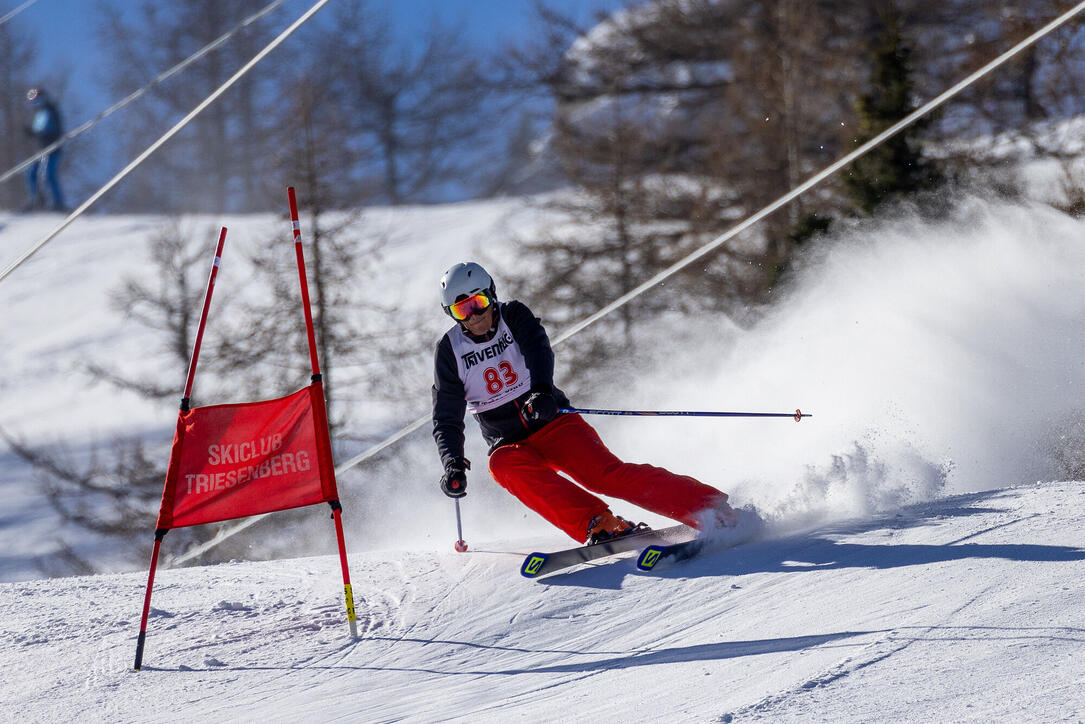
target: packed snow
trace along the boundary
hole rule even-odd
[[[640,575],[627,557],[534,582],[517,576],[520,558],[543,540],[506,541],[459,554],[452,551],[356,553],[351,557],[360,637],[351,641],[344,618],[337,560],[327,557],[164,571],[158,574],[142,671],[131,670],[145,577],[138,573],[0,584],[0,656],[5,672],[0,707],[10,721],[553,721],[589,718],[595,721],[1080,721],[1085,714],[1080,582],[1085,574],[1085,550],[1080,548],[1085,492],[1079,484],[1054,483],[978,493],[905,508],[891,515],[851,521],[744,545],[654,573]]]
[[[631,370],[616,359],[612,378],[573,402],[585,407],[757,409],[814,413],[808,420],[592,419],[609,445],[625,458],[659,464],[718,486],[765,522],[758,539],[643,575],[626,555],[532,582],[517,575],[523,555],[571,543],[514,503],[476,465],[463,506],[467,554],[456,553],[453,508],[437,489],[438,463],[425,434],[407,438],[408,459],[340,482],[360,636],[353,641],[346,626],[338,558],[300,544],[292,559],[158,570],[142,671],[131,670],[153,531],[122,548],[80,535],[51,513],[31,471],[5,450],[0,467],[0,608],[1,718],[13,721],[73,720],[116,721],[238,720],[459,721],[756,721],[1081,721],[1085,716],[1081,582],[1085,576],[1085,485],[1068,479],[1080,463],[1085,334],[1085,225],[1042,206],[963,199],[945,221],[923,221],[906,214],[844,231],[809,258],[775,310],[750,330],[704,315],[659,338],[650,363]],[[90,358],[139,369],[151,337],[110,308],[108,297],[124,275],[146,271],[145,239],[162,219],[100,216],[81,219],[0,285],[5,344],[0,349],[0,425],[27,440],[85,451],[95,438],[133,429],[169,440],[176,401],[154,405],[89,381],[81,365]],[[379,290],[397,290],[411,312],[431,309],[434,338],[446,324],[436,306],[435,281],[450,263],[477,257],[500,277],[515,261],[512,233],[546,221],[519,199],[370,212],[366,228],[395,234],[380,260]],[[244,287],[244,271],[230,271],[231,249],[252,247],[280,218],[196,219],[193,228],[231,228],[218,286]],[[110,574],[44,580],[37,565],[61,535]],[[51,229],[56,218],[0,215],[0,262],[6,263]],[[359,408],[352,423],[389,425],[390,411]],[[403,421],[425,411],[428,390],[421,386]],[[470,456],[485,459],[472,427]],[[615,501],[618,514],[639,514]]]

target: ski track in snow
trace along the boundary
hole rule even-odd
[[[649,574],[636,572],[631,554],[533,582],[519,577],[517,554],[393,552],[357,554],[351,559],[361,637],[349,641],[335,556],[162,571],[155,589],[142,672],[130,670],[145,576],[132,574],[0,584],[0,609],[5,611],[0,651],[7,680],[0,707],[12,721],[227,721],[232,720],[321,721],[551,721],[602,708],[599,721],[905,721],[1076,720],[1085,714],[1081,660],[1085,645],[1079,597],[1085,562],[1079,534],[1085,521],[1085,491],[1081,483],[1053,483],[964,496],[918,505],[876,520],[846,521],[792,537],[764,538]]]
[[[1008,641],[1056,641],[1071,645],[1081,656],[1081,645],[1085,643],[1085,628],[1073,626],[1049,626],[1027,627],[959,625],[962,619],[970,619],[969,609],[983,605],[996,593],[1004,589],[1006,581],[998,576],[991,576],[989,581],[963,594],[959,605],[931,624],[916,626],[898,626],[886,631],[872,632],[874,640],[827,671],[785,692],[780,692],[725,716],[720,720],[729,721],[763,718],[775,721],[807,719],[810,711],[819,711],[819,705],[810,706],[811,690],[820,690],[814,698],[830,709],[834,706],[827,701],[847,679],[862,675],[871,667],[892,671],[894,658],[901,656],[913,647],[934,643]],[[999,704],[1000,695],[992,691],[989,703],[965,705],[966,712],[947,719],[981,721],[1010,717],[1015,711],[1021,714],[1036,713],[1036,700],[1030,698],[1023,707],[1020,702],[1006,701]],[[1042,517],[1039,512],[1022,515],[1006,508],[998,517],[1011,519],[988,525],[942,545],[953,546]],[[1085,698],[1078,693],[1069,694],[1066,684],[1043,694],[1065,702],[1073,702],[1068,709],[1058,708],[1061,720],[1075,721],[1085,705]],[[889,714],[885,708],[875,707],[879,715],[894,720],[910,719],[909,709],[899,705],[909,700],[906,696],[903,702],[897,702],[896,714]],[[985,672],[972,669],[964,671],[949,666],[947,674],[972,676],[986,681]],[[1016,493],[997,493],[987,499],[1015,505]],[[853,714],[831,718],[835,721],[864,720],[868,715],[856,718]],[[1081,561],[1082,549],[1071,556]],[[938,661],[938,656],[922,657],[932,662]],[[1079,489],[1075,492],[1079,500],[1085,492]],[[1076,513],[1080,517],[1080,502]],[[855,685],[861,689],[868,684]]]

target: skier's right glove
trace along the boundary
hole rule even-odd
[[[441,480],[440,486],[445,495],[452,498],[463,498],[466,494],[466,470],[470,468],[470,463],[468,460],[461,458],[449,462],[446,466],[445,473]]]
[[[546,423],[558,416],[558,406],[554,396],[546,392],[534,392],[527,399],[524,404],[523,410],[525,417],[530,423],[537,424]]]

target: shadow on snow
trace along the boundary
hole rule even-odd
[[[997,524],[945,544],[868,544],[835,541],[831,536],[863,534],[874,531],[913,528],[925,525],[937,525],[940,519],[1008,512],[1004,509],[979,504],[1012,494],[1005,490],[991,490],[910,506],[893,515],[870,520],[846,521],[803,534],[749,542],[731,549],[709,552],[691,561],[663,566],[648,575],[665,578],[685,578],[735,576],[757,573],[796,573],[851,568],[888,569],[970,559],[998,559],[1026,562],[1069,562],[1085,560],[1085,548],[1032,544],[980,544],[963,542],[985,533],[1010,526],[1037,516],[1033,514]],[[631,570],[629,558],[602,561],[590,567],[541,579],[539,584],[555,586],[576,586],[618,590]]]

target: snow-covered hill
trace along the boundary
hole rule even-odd
[[[1085,469],[1081,390],[1085,388],[1085,225],[1044,207],[964,198],[950,218],[932,223],[904,215],[845,232],[812,254],[774,312],[750,330],[710,317],[691,318],[653,334],[636,367],[615,361],[612,376],[573,402],[585,407],[757,409],[813,412],[805,422],[618,418],[592,420],[617,454],[701,477],[757,511],[769,525],[767,538],[648,577],[622,559],[534,583],[516,575],[520,554],[569,542],[517,505],[476,466],[463,512],[470,554],[454,554],[452,506],[436,489],[437,458],[424,434],[403,442],[409,454],[340,481],[362,637],[348,641],[334,556],[159,571],[143,672],[130,672],[153,525],[139,541],[96,540],[60,523],[25,464],[0,450],[1,719],[133,721],[233,719],[388,721],[629,720],[901,721],[1080,720],[1085,714],[1080,605],[1085,485],[1066,481]],[[0,426],[38,444],[62,440],[79,456],[97,439],[132,429],[169,442],[176,402],[152,405],[89,381],[86,360],[153,370],[150,334],[110,309],[108,295],[125,274],[147,275],[145,239],[163,221],[152,217],[83,218],[0,285],[4,319],[0,351]],[[364,228],[391,239],[369,284],[413,312],[431,311],[434,336],[446,324],[436,307],[435,281],[452,262],[477,257],[497,271],[516,268],[511,237],[547,220],[515,200],[367,212]],[[192,229],[231,228],[217,290],[245,288],[241,251],[282,226],[281,219],[251,216],[192,220]],[[37,561],[56,549],[58,535],[112,575],[39,581]],[[0,262],[8,262],[51,228],[56,218],[0,216]],[[425,411],[425,382],[396,411],[358,404],[350,425],[380,431]],[[332,551],[324,541],[298,540],[297,556]],[[484,460],[480,439],[471,429],[469,456]],[[267,527],[268,535],[289,539],[294,531]]]
[[[142,573],[0,584],[0,660],[4,674],[0,705],[4,720],[144,722],[207,721],[574,721],[940,721],[1080,721],[1085,715],[1085,635],[1080,602],[1085,569],[1085,488],[1078,484],[1053,483],[977,493],[904,508],[898,513],[764,539],[651,574],[639,574],[628,557],[534,582],[517,576],[519,557],[540,541],[508,540],[469,553],[384,551],[355,554],[352,561],[361,638],[349,640],[335,558],[328,557],[164,571],[156,587],[143,671],[131,671],[144,579]]]

